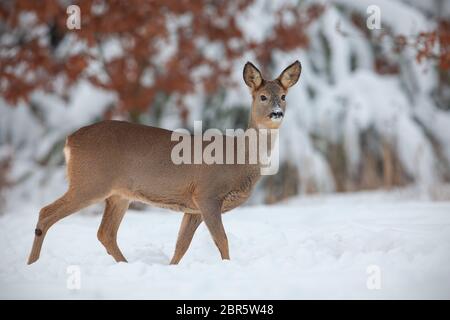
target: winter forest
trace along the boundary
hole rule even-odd
[[[82,23],[80,30],[68,30],[65,1],[7,1],[1,7],[2,26],[1,43],[1,125],[0,133],[1,189],[19,189],[27,197],[41,196],[33,192],[64,178],[62,148],[66,135],[82,126],[103,119],[122,119],[171,129],[192,127],[194,120],[203,120],[207,127],[224,129],[246,127],[251,98],[242,80],[242,66],[249,60],[259,64],[267,77],[276,77],[288,62],[300,59],[303,69],[299,88],[294,88],[288,97],[289,111],[281,135],[281,173],[262,182],[259,203],[273,203],[297,194],[329,192],[343,192],[419,184],[433,197],[449,197],[437,192],[437,188],[450,179],[450,90],[449,86],[450,48],[449,4],[445,1],[379,1],[380,29],[368,29],[366,22],[370,15],[370,1],[200,1],[193,3],[174,1],[155,1],[133,5],[123,1],[81,1]]]
[[[5,0],[0,2],[0,229],[11,231],[0,235],[0,250],[9,263],[0,267],[0,297],[195,298],[343,298],[450,297],[448,264],[450,259],[450,4],[447,0],[280,0],[186,1],[170,0],[136,1]],[[223,266],[205,227],[201,228],[179,270],[166,266],[174,245],[180,217],[152,208],[133,202],[125,219],[120,240],[128,254],[129,265],[116,264],[96,242],[95,234],[103,208],[97,205],[51,229],[44,245],[41,264],[28,269],[25,263],[40,208],[63,194],[67,185],[63,151],[66,136],[83,126],[105,119],[123,120],[173,130],[180,128],[193,129],[194,120],[203,120],[203,128],[246,128],[252,98],[242,78],[243,65],[249,60],[259,67],[265,77],[272,79],[297,58],[303,64],[299,83],[288,92],[286,116],[280,131],[280,172],[261,179],[246,205],[224,217],[233,259]],[[57,285],[60,278],[64,288],[67,264],[81,265],[84,291],[72,293]],[[374,263],[386,272],[385,291],[366,290],[366,266]],[[272,269],[281,267],[281,274],[271,277],[281,285],[267,294],[270,283],[260,280]],[[187,281],[200,270],[213,270],[206,275],[213,283]],[[114,290],[102,290],[102,283],[121,277]],[[132,295],[125,282],[141,285],[146,289]],[[33,275],[43,271],[47,285],[36,291],[40,283]],[[73,3],[79,7],[79,26],[74,18]],[[148,234],[144,226],[163,224]],[[183,290],[177,290],[179,281],[187,282]],[[214,279],[214,272],[230,280]],[[242,280],[242,270],[251,277]],[[419,270],[426,278],[418,281]]]

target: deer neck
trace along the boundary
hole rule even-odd
[[[251,112],[250,114],[249,121],[248,123],[247,130],[250,129],[259,130],[259,128],[260,128],[256,122],[257,121],[254,121]]]
[[[275,129],[267,128],[260,124],[256,121],[254,121],[252,115],[250,114],[248,125],[246,130],[255,130],[257,134],[258,144],[259,146],[260,140],[265,138],[265,136],[261,131],[265,130],[268,141],[268,150],[270,153],[273,149],[275,144],[273,143],[278,137],[278,130],[280,129]]]
[[[252,116],[250,113],[250,117],[246,131],[246,133],[250,130],[256,132],[257,146],[259,151],[260,146],[266,144],[266,148],[268,156],[270,157],[274,154],[273,150],[276,144],[276,140],[278,139],[278,129],[273,129],[267,128],[260,124],[252,118]],[[248,157],[251,148],[247,144],[246,149],[246,156]],[[258,167],[262,166],[259,161],[260,159],[258,154]],[[267,141],[263,141],[263,139],[266,140]]]

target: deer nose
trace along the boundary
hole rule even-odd
[[[283,115],[283,110],[280,108],[277,108],[273,109],[271,113],[269,115],[270,118],[274,120],[278,120],[283,118],[284,114]]]

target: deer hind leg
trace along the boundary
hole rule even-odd
[[[228,242],[226,234],[223,226],[222,219],[222,215],[221,208],[222,204],[220,201],[211,199],[212,200],[206,200],[198,201],[196,205],[200,208],[202,218],[206,225],[215,243],[218,248],[221,255],[222,259],[226,260],[230,260]]]
[[[191,214],[185,213],[183,217],[178,235],[175,251],[170,264],[178,264],[182,258],[189,247],[195,232],[202,221],[201,215],[197,214]]]
[[[97,236],[99,240],[104,246],[109,254],[118,262],[127,262],[126,258],[123,255],[117,244],[117,234],[120,224],[125,213],[128,208],[129,204],[129,200],[122,198],[119,196],[112,196],[106,199],[106,204],[105,209],[102,220],[100,226],[98,230]]]
[[[96,202],[104,199],[101,194],[95,193],[80,192],[73,189],[69,189],[64,195],[49,205],[41,209],[39,215],[39,219],[35,231],[35,236],[31,252],[28,260],[28,264],[32,264],[39,259],[41,248],[46,234],[50,227],[60,220]]]

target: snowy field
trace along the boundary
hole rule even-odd
[[[155,209],[128,212],[119,232],[119,245],[130,263],[115,263],[96,239],[96,233],[101,217],[87,212],[73,215],[55,225],[47,235],[39,262],[27,267],[26,262],[32,242],[39,207],[25,206],[14,212],[7,212],[0,216],[0,250],[1,254],[0,275],[0,298],[77,299],[87,298],[104,299],[110,298],[141,299],[242,299],[307,299],[314,298],[335,299],[450,298],[450,202],[433,202],[407,194],[378,192],[338,196],[298,198],[280,205],[247,207],[237,209],[225,215],[224,220],[230,244],[231,261],[222,261],[204,225],[199,227],[190,249],[178,266],[168,266],[173,251],[181,214]],[[68,290],[67,285],[71,265],[80,266],[80,289]],[[380,289],[369,289],[367,283],[373,274],[370,265],[379,271]]]

